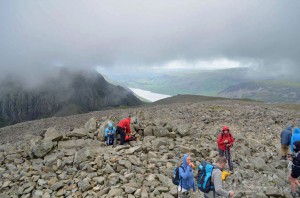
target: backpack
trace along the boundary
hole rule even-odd
[[[134,141],[136,141],[137,138],[134,136],[126,135],[125,138],[125,142]]]
[[[180,178],[179,169],[181,167],[184,171],[185,173],[185,168],[182,166],[179,166],[175,168],[173,173],[172,180],[173,184],[178,185],[179,185]]]
[[[202,161],[198,168],[197,181],[197,185],[199,190],[205,193],[207,193],[212,190],[214,190],[214,186],[212,181],[211,180],[212,172],[214,168],[218,168],[205,161]]]

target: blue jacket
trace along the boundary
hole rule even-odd
[[[291,150],[293,154],[294,152],[294,143],[295,141],[299,141],[300,139],[300,129],[297,127],[295,127],[294,130],[294,132],[291,138],[290,150]]]
[[[183,166],[185,170],[183,170],[180,166],[179,170],[180,178],[179,185],[182,185],[182,189],[183,188],[187,190],[190,190],[192,187],[194,191],[196,190],[194,181],[194,177],[193,170],[190,165],[188,165],[186,160],[189,155],[190,154],[185,154],[183,158],[183,162],[181,166]]]
[[[111,122],[110,124],[109,122],[108,126],[105,131],[105,137],[108,137],[109,136],[108,132],[109,133],[112,135],[115,133],[116,129]]]
[[[282,131],[280,136],[281,138],[281,144],[284,145],[290,145],[291,141],[292,133],[292,128],[293,127],[289,126],[287,128]]]

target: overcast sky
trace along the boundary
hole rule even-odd
[[[264,0],[235,1],[229,0],[165,0],[161,1],[135,0],[109,0],[105,1],[95,0],[50,0],[46,1],[36,0],[0,0],[0,57],[1,77],[10,72],[28,76],[36,75],[41,68],[57,66],[84,67],[94,68],[98,66],[108,68],[121,68],[126,71],[128,67],[167,68],[192,68],[239,67],[243,66],[259,68],[260,71],[282,73],[289,71],[295,73],[300,71],[300,1]]]

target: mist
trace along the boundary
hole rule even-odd
[[[95,1],[62,0],[42,1],[28,0],[26,1],[0,1],[0,8],[0,80],[12,76],[24,79],[32,84],[38,83],[45,78],[53,68],[61,67],[93,69],[99,67],[121,71],[125,74],[136,68],[144,69],[161,68],[175,61],[193,65],[196,62],[212,62],[216,60],[225,59],[253,69],[257,74],[274,76],[284,74],[288,75],[300,72],[299,61],[300,41],[299,37],[300,33],[299,19],[300,15],[300,1],[287,2],[278,0],[267,0],[239,1],[235,0],[221,1],[214,0],[208,1],[189,0],[185,1],[174,0],[158,1],[140,1],[136,0],[126,1]],[[212,67],[209,63],[206,67]]]

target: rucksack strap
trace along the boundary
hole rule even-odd
[[[180,174],[180,169],[179,171],[179,177],[181,184],[180,183],[181,188],[180,192],[182,192],[182,180]],[[181,165],[180,167],[179,165],[179,169],[181,167],[185,173],[185,168]]]

